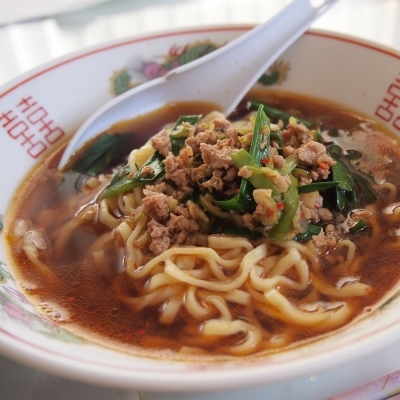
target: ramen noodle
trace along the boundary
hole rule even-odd
[[[157,129],[147,143],[131,151],[122,163],[119,158],[127,146],[123,135],[111,130],[79,153],[70,170],[61,172],[56,168],[61,151],[52,155],[33,172],[20,191],[18,201],[7,217],[5,233],[9,259],[22,289],[49,318],[77,334],[116,349],[161,357],[234,357],[268,353],[299,344],[341,328],[370,311],[399,278],[398,262],[400,215],[398,189],[399,147],[395,139],[375,125],[337,107],[310,99],[275,94],[264,101],[246,101],[228,118],[217,111],[179,116],[175,122]]]

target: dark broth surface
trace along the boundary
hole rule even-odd
[[[8,263],[24,291],[36,306],[54,321],[67,329],[88,339],[116,349],[161,357],[170,355],[170,350],[178,352],[182,346],[190,346],[191,317],[182,312],[172,325],[159,324],[156,305],[136,314],[114,297],[113,287],[134,295],[135,289],[123,269],[124,261],[123,249],[107,248],[114,260],[112,270],[105,276],[95,264],[83,257],[86,249],[105,231],[100,223],[96,228],[82,226],[75,230],[60,257],[55,258],[49,252],[42,257],[43,262],[50,267],[57,279],[51,275],[34,268],[25,254],[14,251],[12,246],[8,241]],[[68,173],[60,185],[56,169],[62,148],[49,157],[31,173],[19,191],[7,217],[6,236],[7,241],[7,227],[14,219],[29,219],[53,240],[57,237],[59,227],[67,222],[64,216],[70,214],[70,198],[75,195],[75,176],[68,177]],[[398,260],[398,247],[393,245],[393,251],[375,249],[371,255],[361,239],[355,241],[365,259],[360,272],[360,281],[371,285],[374,289],[370,296],[352,298],[353,306],[356,310],[355,315],[362,313],[379,300],[400,279],[400,268]],[[270,104],[319,123],[350,130],[358,126],[363,119],[347,110],[341,109],[336,105],[298,96],[273,93],[264,95]],[[165,108],[163,113],[151,116],[138,123],[118,126],[116,130],[140,132],[133,141],[135,147],[142,145],[145,138],[155,133],[167,122],[174,121],[178,115],[210,111],[213,107],[209,105],[190,105]],[[291,326],[292,343],[299,343],[327,332]],[[271,333],[280,329],[283,323],[268,317],[262,317],[262,325]],[[202,347],[212,356],[220,356],[220,351],[211,340]],[[329,282],[337,278],[328,268],[323,274]],[[387,232],[392,227],[381,218],[381,232]],[[287,295],[295,302],[297,296],[307,295],[288,291]],[[383,235],[382,244],[396,241],[387,235]],[[237,313],[246,315],[243,307],[238,306]],[[259,97],[259,93],[253,93],[251,97]],[[183,328],[186,335],[180,335]],[[238,340],[237,336],[228,340]]]

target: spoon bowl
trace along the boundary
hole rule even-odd
[[[203,101],[212,99],[211,103],[216,104],[224,114],[229,115],[262,74],[298,37],[302,35],[313,22],[338,0],[295,0],[273,18],[257,27],[217,50],[171,71],[162,77],[150,81],[134,88],[106,104],[96,112],[80,127],[71,140],[65,150],[59,164],[59,169],[64,169],[75,152],[91,139],[116,123],[149,113],[171,102],[180,101]],[[259,50],[262,44],[262,51]]]

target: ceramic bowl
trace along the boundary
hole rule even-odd
[[[180,391],[213,390],[274,383],[326,370],[378,350],[398,339],[400,331],[398,312],[400,298],[394,289],[391,298],[366,318],[325,338],[294,349],[260,358],[213,363],[179,362],[138,357],[116,352],[93,344],[73,335],[36,311],[15,284],[2,251],[0,257],[0,352],[23,363],[71,378],[113,386],[146,390]],[[75,53],[47,64],[16,79],[0,89],[0,133],[1,137],[0,214],[4,217],[16,191],[21,182],[46,153],[70,136],[87,117],[106,102],[135,85],[161,75],[184,62],[219,47],[246,31],[250,26],[221,26],[168,32],[123,39]],[[313,30],[306,33],[265,72],[263,83],[277,91],[288,91],[326,99],[358,111],[370,118],[377,120],[400,137],[400,52],[346,36]]]

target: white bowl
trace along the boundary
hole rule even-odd
[[[260,358],[213,363],[181,362],[143,358],[116,352],[85,341],[69,333],[37,312],[16,286],[6,264],[3,252],[0,252],[0,350],[4,355],[38,368],[75,379],[106,385],[146,390],[201,391],[270,384],[322,371],[350,361],[382,348],[397,340],[400,332],[400,321],[397,310],[400,304],[400,297],[394,292],[391,299],[366,318],[349,327],[327,337],[294,349]],[[198,44],[210,43],[218,47],[247,30],[248,26],[221,26],[168,32],[120,40],[73,54],[45,65],[18,78],[0,89],[0,128],[2,140],[2,150],[0,178],[0,214],[4,215],[20,183],[41,159],[46,151],[56,146],[67,137],[95,110],[131,85],[139,83],[160,73],[171,58],[175,58],[174,66],[178,64],[183,51],[195,57]],[[349,107],[377,120],[400,137],[400,52],[346,36],[313,30],[308,32],[279,59],[269,83],[276,90],[288,91],[326,99]]]

